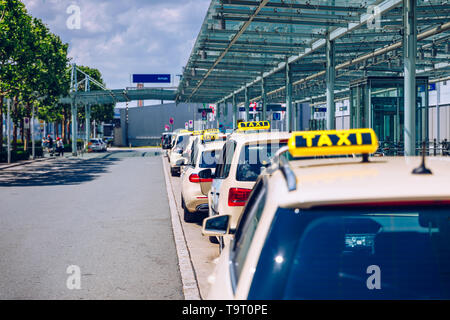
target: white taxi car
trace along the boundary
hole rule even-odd
[[[240,129],[228,137],[227,141],[222,150],[221,157],[213,175],[211,169],[205,169],[199,172],[199,176],[203,179],[213,179],[210,191],[207,184],[201,183],[203,191],[208,195],[209,209],[209,215],[231,215],[231,228],[235,227],[257,178],[265,166],[269,165],[271,157],[278,151],[280,147],[287,145],[290,134],[286,132],[271,132],[245,133],[250,130],[255,131],[268,129],[269,123],[265,121],[259,122],[240,122]],[[212,238],[209,239],[213,242],[217,242]],[[247,127],[252,129],[242,129]]]
[[[172,176],[179,175],[182,161],[183,154],[189,145],[190,139],[193,133],[188,131],[189,132],[182,132],[176,135],[176,139],[172,148],[168,156],[169,161],[170,165],[170,171]]]
[[[183,173],[181,176],[181,198],[182,207],[184,210],[184,222],[195,222],[208,215],[208,197],[203,194],[201,189],[200,182],[207,183],[212,181],[212,179],[206,180],[200,178],[198,172],[206,168],[214,169],[216,167],[218,156],[225,142],[223,140],[213,141],[209,140],[209,142],[205,141],[204,136],[200,136],[197,141],[200,141],[194,149],[188,164],[184,168]]]
[[[368,158],[368,154],[376,152],[378,141],[372,129],[354,129],[352,130],[301,132],[293,133],[288,147],[280,151],[264,175],[260,176],[251,194],[237,228],[230,228],[231,217],[226,215],[204,219],[203,234],[211,236],[233,234],[232,242],[223,251],[214,273],[210,278],[212,284],[208,298],[215,299],[450,299],[450,162],[448,158],[424,158],[417,157]],[[363,157],[286,161],[282,153],[287,150],[294,157],[352,154],[363,154]]]

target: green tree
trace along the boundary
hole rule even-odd
[[[3,147],[3,137],[2,133],[3,115],[5,109],[4,100],[5,97],[17,96],[23,85],[23,76],[20,70],[28,61],[30,52],[28,48],[30,41],[32,22],[31,16],[27,15],[24,4],[17,0],[0,0],[0,154]],[[14,104],[13,109],[17,107],[17,103],[18,99],[14,99]],[[13,112],[14,115],[20,112]]]

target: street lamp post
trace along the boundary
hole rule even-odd
[[[11,105],[10,107],[11,101],[8,97],[7,102],[7,159],[8,163],[11,163],[11,147],[10,138],[11,124],[10,111]]]

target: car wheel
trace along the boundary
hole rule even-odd
[[[189,223],[196,222],[197,218],[196,220],[196,215],[188,211],[188,210],[185,206],[184,208],[184,213],[183,217],[185,222]]]
[[[219,244],[219,242],[216,236],[209,236],[209,240],[210,242],[215,244]]]

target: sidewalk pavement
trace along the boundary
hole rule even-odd
[[[71,153],[66,153],[63,157],[53,156],[52,157],[46,154],[44,157],[33,159],[35,160],[23,160],[11,163],[10,164],[6,163],[0,163],[0,170],[1,170],[13,167],[25,165],[44,161],[64,158],[68,158],[73,157]]]

